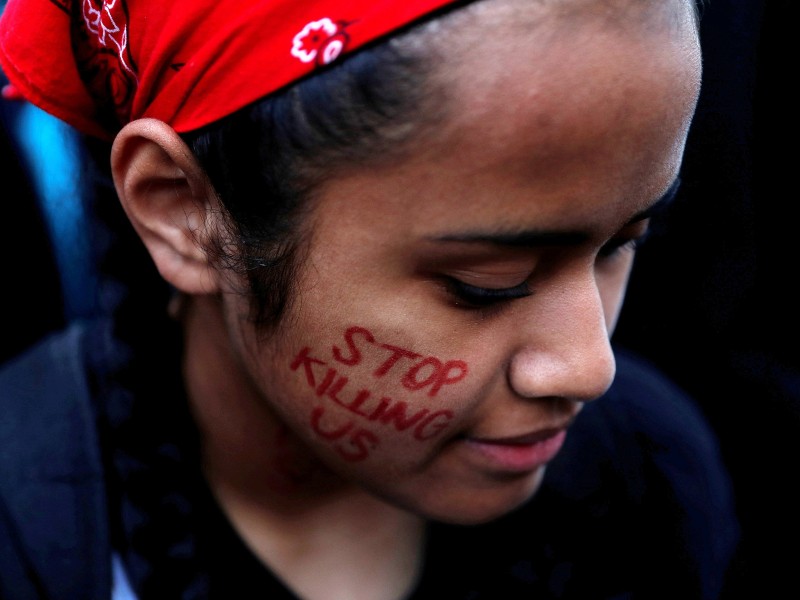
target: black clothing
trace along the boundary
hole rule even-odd
[[[181,394],[136,399],[112,377],[129,358],[111,336],[107,321],[74,327],[45,341],[0,370],[0,599],[110,599],[113,555],[120,559],[138,598],[293,598],[291,594],[246,548],[212,498],[200,474],[194,430]],[[523,507],[494,522],[476,527],[431,524],[423,574],[412,600],[551,598],[598,599],[717,598],[739,534],[729,484],[711,431],[689,400],[657,373],[631,356],[618,356],[618,377],[605,397],[587,405],[571,429],[565,447],[549,467],[541,491]]]

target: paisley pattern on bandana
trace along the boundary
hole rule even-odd
[[[82,80],[97,104],[96,119],[109,125],[125,123],[130,114],[132,101],[138,82],[135,64],[130,52],[127,8],[123,0],[73,0],[70,8],[72,15],[72,43],[77,66]]]
[[[205,127],[404,27],[461,4],[456,0],[268,0],[234,3],[211,0],[15,0],[8,2],[0,15],[0,67],[18,94],[85,133],[111,141],[127,122],[142,118],[160,119],[181,133]]]

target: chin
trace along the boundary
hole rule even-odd
[[[457,525],[478,525],[498,519],[520,507],[530,500],[538,490],[544,477],[544,467],[524,476],[511,477],[472,489],[431,490],[431,494],[436,496],[423,504],[408,508],[430,520]]]

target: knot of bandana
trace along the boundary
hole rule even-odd
[[[234,3],[212,0],[9,0],[0,21],[0,64],[15,89],[32,102],[88,134],[109,139],[128,121],[147,116],[163,120],[181,133],[205,126],[337,60],[343,55],[392,32],[456,0],[368,0],[334,1],[260,0],[248,3]]]

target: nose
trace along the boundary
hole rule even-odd
[[[567,286],[544,300],[547,307],[519,329],[522,338],[509,363],[508,372],[509,385],[517,395],[527,398],[557,397],[582,402],[593,400],[605,393],[613,381],[616,368],[603,301],[592,277],[590,281]]]

